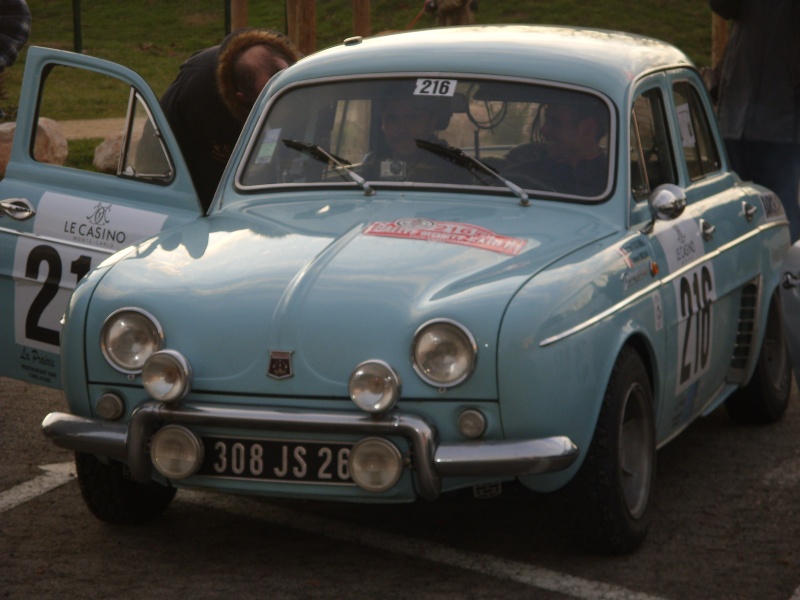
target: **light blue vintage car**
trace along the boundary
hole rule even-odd
[[[562,493],[579,537],[595,550],[620,554],[637,548],[649,527],[657,449],[724,402],[734,421],[764,424],[782,417],[792,383],[780,305],[781,262],[790,242],[786,218],[775,194],[739,179],[729,168],[702,79],[684,54],[664,42],[622,33],[555,27],[489,26],[430,30],[349,41],[301,60],[271,81],[249,118],[208,215],[201,216],[187,170],[152,92],[137,74],[98,59],[34,47],[28,55],[17,137],[5,180],[0,225],[3,374],[64,388],[71,412],[47,415],[43,431],[56,445],[75,450],[80,487],[91,512],[107,522],[141,522],[162,514],[179,488],[206,488],[272,496],[382,503],[430,500],[460,487],[493,494],[515,479],[533,491]],[[128,125],[116,176],[45,164],[35,158],[33,124],[46,105],[47,87],[67,66],[122,84]]]

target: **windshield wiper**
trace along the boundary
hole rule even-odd
[[[530,204],[529,198],[526,192],[517,185],[503,177],[495,170],[480,160],[467,154],[459,148],[444,145],[421,139],[415,139],[416,145],[420,148],[429,151],[471,171],[480,171],[489,175],[500,181],[506,187],[520,199],[520,203],[525,206]]]
[[[344,177],[349,179],[361,187],[365,195],[370,196],[375,194],[374,189],[369,185],[365,179],[356,173],[350,168],[351,163],[328,152],[319,145],[308,142],[304,142],[288,139],[283,139],[283,143],[288,147],[299,151],[315,159],[333,166],[338,173]]]

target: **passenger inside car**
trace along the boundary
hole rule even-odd
[[[435,135],[447,128],[452,114],[449,98],[428,98],[415,96],[389,98],[381,103],[381,129],[382,137],[374,163],[366,167],[367,175],[370,179],[468,184],[473,180],[469,171],[450,162],[441,156],[421,148],[418,140],[446,147],[448,143]]]
[[[608,109],[599,101],[592,98],[580,101],[549,104],[545,107],[541,129],[545,141],[546,157],[528,156],[524,148],[511,150],[506,157],[507,165],[503,174],[519,185],[544,188],[557,192],[592,197],[600,196],[607,188],[609,170],[607,154],[600,143],[608,134]]]

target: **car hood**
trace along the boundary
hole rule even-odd
[[[87,335],[98,335],[102,320],[114,310],[132,305],[150,312],[164,328],[166,346],[186,354],[194,370],[195,389],[247,393],[271,393],[330,396],[333,389],[346,398],[348,375],[360,361],[379,358],[394,366],[404,380],[404,396],[423,396],[432,392],[414,376],[409,357],[414,331],[433,318],[458,320],[472,332],[479,349],[479,372],[461,392],[474,397],[496,397],[493,354],[504,309],[520,286],[553,261],[614,231],[608,223],[592,218],[579,208],[563,204],[523,207],[509,199],[438,201],[436,196],[416,193],[413,198],[363,199],[235,205],[189,225],[162,234],[145,243],[110,268],[93,294]],[[280,380],[267,376],[271,353],[291,353],[293,377]]]

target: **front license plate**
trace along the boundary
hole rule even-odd
[[[341,442],[318,442],[302,440],[251,439],[216,437],[203,437],[205,458],[197,475],[240,479],[274,481],[297,483],[314,483],[344,485],[353,485],[348,466],[351,443]]]

